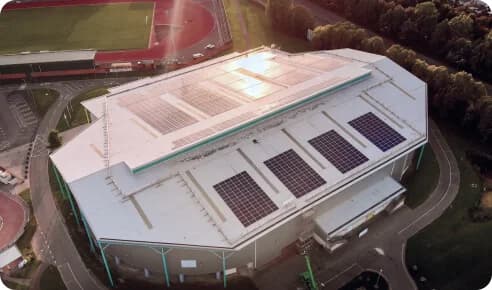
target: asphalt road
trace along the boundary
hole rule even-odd
[[[392,289],[403,290],[413,290],[417,288],[406,267],[405,260],[406,240],[415,234],[440,216],[451,203],[458,193],[460,182],[460,174],[456,159],[436,125],[431,121],[430,126],[430,143],[440,167],[440,173],[438,183],[436,187],[425,202],[415,209],[405,207],[387,218],[383,216],[370,226],[368,234],[360,239],[355,237],[343,248],[331,254],[316,248],[311,254],[313,266],[317,280],[325,286],[321,289],[338,289],[364,270],[382,271],[383,275],[389,283]],[[305,263],[301,257],[295,256],[260,273],[254,280],[260,289],[296,289],[299,284],[298,273],[305,271]],[[379,248],[384,254],[382,255],[374,249]],[[275,277],[282,277],[281,281]]]
[[[60,271],[62,278],[68,289],[95,289],[106,289],[102,283],[95,278],[85,266],[69,234],[63,219],[56,207],[49,183],[48,164],[48,152],[43,141],[36,142],[34,151],[39,152],[37,156],[31,159],[30,176],[31,193],[34,211],[38,224],[38,229],[34,238],[33,247],[38,257],[44,262],[56,265]],[[50,83],[45,86],[58,90],[61,96],[53,105],[41,121],[37,130],[38,140],[46,140],[50,130],[56,127],[57,123],[69,101],[84,90],[109,84],[115,80],[103,79],[99,80],[88,80]],[[130,79],[117,79],[121,83],[126,82]]]

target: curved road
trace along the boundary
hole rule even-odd
[[[439,217],[451,203],[458,193],[460,181],[460,173],[455,157],[435,123],[430,121],[429,140],[440,167],[440,173],[438,183],[425,202],[415,209],[404,207],[390,216],[372,224],[367,235],[359,239],[355,237],[343,248],[331,254],[321,250],[316,250],[311,254],[312,262],[316,277],[323,289],[337,289],[344,285],[362,271],[366,269],[381,272],[394,290],[417,290],[416,284],[409,274],[405,262],[405,249],[407,239],[415,234]],[[302,258],[295,256],[260,273],[254,278],[257,285],[261,289],[295,289],[298,284],[298,273],[305,271],[305,264]],[[377,253],[376,248],[384,254]],[[283,276],[282,280],[276,279]]]
[[[50,188],[48,168],[48,153],[43,142],[36,142],[33,152],[39,152],[35,157],[31,159],[29,176],[34,213],[38,223],[38,229],[34,238],[33,247],[39,258],[43,261],[57,266],[68,289],[74,289],[78,290],[85,289],[95,290],[100,289],[106,289],[104,285],[94,277],[85,266],[69,234],[63,218],[58,211]],[[37,130],[37,140],[47,140],[48,133],[55,127],[69,101],[83,91],[93,87],[108,85],[112,82],[125,82],[130,79],[120,79],[116,80],[107,79],[89,80],[51,83],[47,86],[60,92],[60,97],[50,108],[41,121]]]

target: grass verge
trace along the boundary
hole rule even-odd
[[[83,101],[97,97],[109,93],[106,87],[102,87],[89,90],[83,93],[72,99],[71,104],[67,107],[59,121],[56,129],[60,132],[62,132],[70,129],[87,123],[87,118],[84,107],[81,104]]]
[[[407,266],[411,274],[418,280],[422,277],[426,278],[426,282],[417,282],[419,289],[461,290],[480,289],[490,280],[492,268],[492,260],[488,255],[492,250],[492,243],[487,242],[492,238],[492,222],[480,223],[473,223],[469,217],[468,210],[479,201],[481,194],[481,179],[466,158],[465,153],[467,149],[480,147],[473,143],[469,136],[460,135],[461,130],[441,122],[440,127],[443,134],[446,138],[457,160],[461,174],[461,182],[458,195],[451,205],[442,216],[416,235],[409,239],[407,245]],[[413,270],[413,265],[417,265],[417,270]]]
[[[272,28],[263,8],[263,7],[250,1],[234,0],[224,0],[224,4],[230,25],[230,28],[233,41],[233,46],[232,50],[240,52],[263,45],[268,46],[275,44],[284,50],[291,52],[299,52],[312,50],[310,43],[307,40],[290,36],[282,32],[277,31]]]
[[[33,101],[34,102],[34,106],[40,118],[41,117],[42,118],[46,113],[54,102],[56,101],[59,96],[59,92],[56,91],[52,89],[44,88],[40,88],[38,89],[33,89],[28,93]]]
[[[436,186],[439,178],[439,165],[436,159],[433,150],[428,144],[422,157],[422,158],[419,170],[412,168],[408,176],[404,176],[403,184],[407,190],[405,204],[411,208],[415,208],[422,204],[432,192]],[[414,164],[417,162],[419,151],[417,151]]]
[[[55,266],[51,265],[49,265],[41,275],[40,280],[40,289],[45,290],[65,290],[67,289],[64,283],[58,270]]]
[[[26,189],[27,190],[22,191],[19,195],[26,203],[29,207],[31,213],[29,222],[27,223],[23,233],[21,237],[17,240],[16,245],[24,258],[30,259],[30,262],[21,269],[13,274],[13,277],[22,278],[30,278],[39,266],[40,262],[36,258],[33,252],[32,247],[32,239],[36,231],[37,227],[37,222],[33,213],[32,203],[31,199],[30,190]],[[22,288],[13,288],[16,289],[23,289],[23,285],[17,285]]]
[[[25,189],[27,190],[22,191],[19,195],[26,203],[29,207],[30,213],[30,219],[25,228],[24,232],[21,237],[17,240],[16,244],[19,249],[23,255],[23,256],[32,254],[32,249],[31,242],[37,227],[37,223],[35,217],[33,213],[32,203],[29,189]]]
[[[9,281],[3,281],[3,282],[9,289],[14,290],[27,290],[31,287],[23,285],[19,284]]]

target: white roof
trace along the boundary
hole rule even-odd
[[[341,86],[355,82],[369,75],[370,71],[351,61],[329,56],[305,55],[290,56],[283,53],[274,53],[264,49],[239,56],[226,58],[220,61],[215,60],[197,69],[145,80],[113,90],[108,96],[87,101],[83,104],[96,116],[101,117],[104,101],[108,102],[108,114],[111,120],[111,164],[123,162],[132,170],[136,172],[157,161],[168,159],[217,137],[246,126],[314,97],[318,93],[336,89]],[[82,168],[78,163],[77,168],[67,179],[73,180],[90,173],[84,170],[94,171],[94,163]],[[96,138],[101,137],[101,129],[93,128]],[[93,145],[103,152],[104,148],[98,144]],[[99,126],[104,126],[102,117]],[[92,157],[100,158],[93,152]]]
[[[93,60],[97,51],[91,50],[75,50],[73,51],[57,51],[35,52],[22,53],[18,54],[14,54],[0,55],[0,65],[8,65],[31,64],[40,63],[59,62],[70,61]]]
[[[386,58],[348,49],[291,55],[281,51],[263,48],[242,55],[234,54],[169,74],[143,80],[113,90],[114,96],[108,98],[109,114],[110,174],[118,190],[108,184],[104,161],[103,98],[84,103],[99,119],[50,157],[69,184],[96,237],[102,239],[149,242],[180,245],[233,248],[241,247],[318,203],[334,196],[348,186],[427,141],[426,84]],[[296,71],[312,70],[316,63],[301,64],[317,58],[318,71],[316,77],[288,86],[258,100],[262,104],[246,99],[243,93],[212,83],[204,88],[245,102],[233,109],[211,116],[198,112],[209,104],[193,108],[169,92],[180,88],[184,82],[199,85],[201,76],[208,83],[222,67],[236,66],[245,59],[283,63],[296,62]],[[248,173],[279,209],[248,226],[243,225],[214,188],[214,185],[244,171]],[[293,150],[326,181],[324,185],[297,199],[265,165],[264,161],[290,149]],[[153,94],[200,120],[190,125],[185,118],[186,128],[161,133],[143,119],[147,116],[124,108],[120,101],[145,98],[147,93]],[[307,142],[329,130],[334,130],[368,158],[367,162],[343,174],[339,171]],[[369,112],[375,115],[405,138],[403,142],[387,151],[383,152],[347,123],[352,120]],[[169,145],[187,133],[203,130],[248,110],[256,110],[263,113],[239,123],[230,122],[225,128],[234,132],[214,139],[213,135],[202,134],[195,137],[201,144],[188,151],[149,166],[145,165],[175,152]],[[289,101],[293,103],[310,99],[305,103],[265,119],[262,114],[273,114],[272,106]],[[358,82],[344,82],[338,90],[330,90],[334,84],[325,81],[338,75],[353,79],[363,76]],[[254,79],[270,81],[269,77],[254,75]],[[343,63],[333,70],[333,63]],[[250,126],[244,126],[245,122],[256,122]],[[80,156],[74,163],[73,156]],[[153,112],[151,107],[146,112]]]
[[[394,180],[390,176],[386,176],[383,171],[356,184],[344,193],[336,195],[330,202],[325,204],[320,210],[321,214],[315,218],[315,222],[324,233],[331,236],[339,232],[341,228],[355,218],[360,216],[368,212],[374,207],[381,203],[402,193],[404,189],[399,183]]]
[[[21,257],[21,254],[16,245],[13,246],[0,253],[0,269],[8,265],[17,259]]]

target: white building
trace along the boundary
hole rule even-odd
[[[398,182],[413,160],[413,153],[427,142],[427,85],[387,58],[349,49],[293,54],[265,47],[242,53],[234,53],[158,77],[148,78],[111,89],[111,94],[82,103],[90,113],[93,124],[51,156],[87,222],[90,235],[100,246],[111,265],[108,271],[124,265],[173,279],[180,274],[189,275],[219,272],[225,270],[263,267],[280,255],[289,245],[312,238],[331,251],[366,229],[367,221],[380,212],[391,212],[403,204],[403,188]]]

